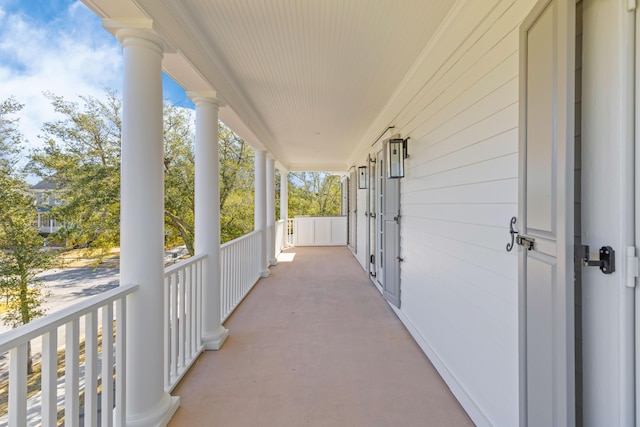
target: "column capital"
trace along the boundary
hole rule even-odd
[[[103,20],[103,27],[113,34],[121,43],[123,49],[128,46],[133,45],[143,46],[152,49],[162,55],[167,51],[167,46],[163,39],[152,31],[151,21],[147,20],[135,20],[123,21]]]
[[[198,91],[187,91],[186,94],[188,98],[192,100],[196,106],[201,103],[205,103],[214,105],[219,108],[225,106],[226,104],[225,100],[214,90],[202,90]]]

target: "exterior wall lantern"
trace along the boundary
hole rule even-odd
[[[366,189],[367,187],[368,175],[368,170],[366,166],[362,166],[358,167],[358,189]]]
[[[405,174],[404,159],[408,157],[407,148],[407,139],[402,139],[399,138],[395,139],[389,139],[387,146],[387,178],[404,178]]]

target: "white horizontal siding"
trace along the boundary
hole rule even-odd
[[[517,215],[518,138],[518,26],[536,1],[532,0],[465,2],[421,63],[416,65],[385,113],[403,137],[410,137],[406,177],[402,182],[402,204],[401,251],[405,261],[402,266],[401,312],[424,349],[428,348],[443,376],[478,424],[518,425],[518,328],[517,259],[514,253],[506,253],[505,246],[509,239],[508,226],[511,216]]]

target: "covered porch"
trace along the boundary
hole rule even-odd
[[[124,66],[121,171],[121,287],[65,313],[34,322],[0,341],[0,352],[11,352],[10,425],[27,425],[26,342],[39,336],[43,344],[43,425],[55,425],[57,411],[63,407],[67,426],[79,425],[79,389],[97,390],[98,379],[104,380],[101,407],[116,410],[98,412],[98,392],[84,395],[84,425],[173,425],[427,425],[519,425],[640,425],[638,248],[640,240],[640,165],[638,74],[640,67],[636,2],[548,0],[281,1],[165,0],[82,0],[122,44]],[[194,218],[196,256],[165,271],[163,263],[162,71],[184,88],[196,111]],[[347,249],[294,249],[294,261],[276,263],[279,250],[294,238],[318,243],[316,231],[344,230],[326,221],[288,233],[286,185],[282,185],[280,221],[276,222],[275,169],[285,184],[289,171],[329,171],[342,174],[346,197]],[[218,118],[255,148],[255,231],[220,246]],[[65,402],[57,403],[55,362],[59,330],[65,329]],[[79,371],[79,323],[85,324],[87,354]]]
[[[181,396],[181,405],[169,425],[178,427],[200,425],[261,426],[464,426],[473,424],[430,362],[346,247],[293,247],[282,252],[268,279],[261,279],[224,325],[232,332],[221,351],[203,353],[172,393]]]

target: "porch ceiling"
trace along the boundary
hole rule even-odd
[[[228,103],[221,111],[221,119],[253,145],[268,150],[287,170],[346,170],[348,160],[359,147],[372,142],[388,123],[376,123],[376,117],[380,114],[455,2],[448,0],[259,0],[182,0],[84,0],[100,17],[116,21],[151,20],[154,30],[169,44],[169,50],[163,64],[165,71],[187,90],[215,89]]]

